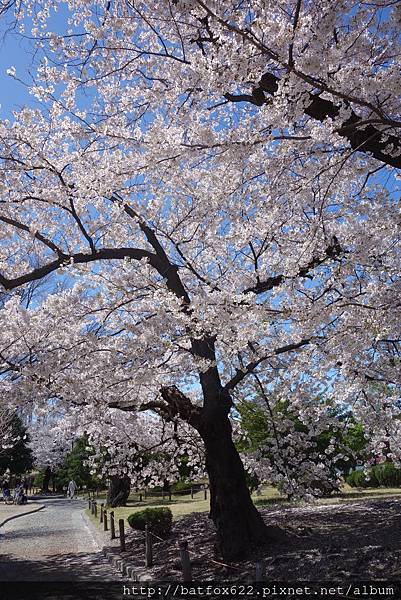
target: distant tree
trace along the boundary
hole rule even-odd
[[[87,463],[90,454],[94,452],[89,449],[87,436],[84,435],[75,441],[72,449],[65,458],[64,462],[59,469],[56,476],[56,486],[66,486],[71,479],[73,479],[79,487],[86,486],[91,488],[98,486],[99,482],[91,473],[90,467]]]
[[[130,492],[131,482],[129,476],[119,476],[115,475],[110,478],[108,490],[107,495],[107,505],[111,507],[124,506],[126,505]]]
[[[1,408],[0,411],[0,437],[1,441],[0,446],[0,456],[5,454],[13,444],[12,433],[12,414],[9,410]]]
[[[10,439],[10,445],[5,452],[0,453],[0,475],[1,477],[8,469],[11,475],[21,476],[32,468],[33,462],[32,450],[28,447],[29,441],[29,436],[26,428],[18,415],[14,414],[11,419],[9,425],[8,432]]]

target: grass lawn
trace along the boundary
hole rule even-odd
[[[127,506],[114,508],[115,520],[122,518],[126,520],[129,515],[133,513],[144,509],[148,507],[169,507],[172,512],[174,520],[180,517],[193,513],[209,512],[209,490],[207,500],[204,500],[204,492],[202,491],[194,494],[193,500],[190,495],[173,495],[171,502],[167,499],[163,500],[159,497],[149,497],[141,502],[137,493],[130,495]],[[366,499],[371,499],[397,496],[401,496],[401,488],[374,488],[362,489],[352,488],[348,485],[344,484],[341,494],[334,495],[330,497],[317,500],[318,504],[328,504],[341,503]],[[276,488],[269,486],[263,486],[261,495],[251,494],[255,505],[261,508],[274,504],[279,503],[286,506],[290,506],[298,503],[290,502],[280,495]],[[101,492],[97,497],[98,502],[104,501],[106,494]]]
[[[131,514],[149,507],[169,507],[173,515],[173,520],[182,516],[194,513],[208,512],[210,499],[209,490],[207,493],[207,500],[204,499],[204,491],[194,493],[194,497],[192,500],[190,494],[186,494],[172,495],[171,503],[167,498],[163,500],[159,497],[148,497],[140,503],[137,493],[130,495],[127,506],[115,508],[114,513],[116,519],[122,518],[126,519]],[[276,489],[269,486],[265,486],[262,491],[261,495],[252,494],[254,501],[265,502],[280,501],[282,498]],[[104,501],[106,494],[101,492],[97,497],[98,502]]]

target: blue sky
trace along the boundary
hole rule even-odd
[[[17,77],[20,76],[26,82],[29,66],[32,61],[32,48],[31,43],[27,40],[10,32],[4,32],[4,26],[1,31],[0,46],[0,118],[9,118],[12,114],[12,110],[18,109],[27,104],[32,104],[34,99],[29,94],[26,86],[15,79],[6,74],[7,69],[13,66],[16,68]]]

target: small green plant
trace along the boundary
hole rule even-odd
[[[172,525],[172,513],[170,509],[162,507],[164,508],[148,508],[130,515],[127,520],[131,528],[136,529],[141,531],[145,531],[145,525],[148,525],[150,529],[153,533],[162,537],[166,536],[170,533]]]

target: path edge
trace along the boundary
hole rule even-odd
[[[25,516],[36,513],[45,508],[45,504],[43,504],[39,506],[39,507],[29,511],[11,516],[6,519],[0,523],[0,528],[10,521]]]
[[[114,549],[107,547],[101,531],[98,531],[96,527],[86,513],[86,508],[80,513],[85,524],[90,530],[95,542],[106,559],[113,567],[129,580],[135,582],[139,581],[150,584],[154,579],[149,571],[144,567],[136,565],[129,561],[129,558],[121,554],[118,547]]]

